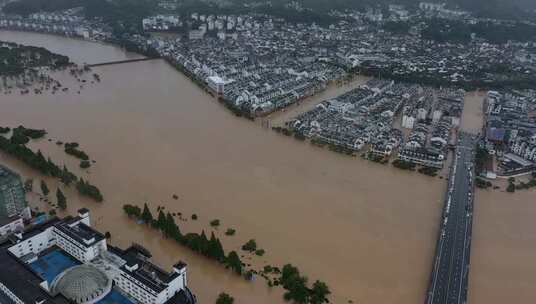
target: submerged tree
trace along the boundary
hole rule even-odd
[[[216,301],[216,304],[233,304],[234,302],[234,298],[229,295],[230,294],[224,293],[220,293]]]
[[[67,207],[67,202],[66,198],[61,190],[62,189],[57,188],[57,190],[56,194],[58,207],[63,210],[65,210]]]
[[[155,224],[155,227],[163,232],[165,232],[164,231],[166,227],[166,216],[164,213],[162,209],[159,210],[158,218]]]
[[[152,224],[153,220],[153,218],[152,214],[147,205],[147,203],[145,203],[144,206],[143,211],[141,215],[141,220],[143,220],[147,225]]]
[[[242,263],[238,255],[235,251],[231,251],[228,255],[227,260],[227,264],[232,270],[238,274],[242,274]]]
[[[47,196],[49,193],[50,192],[48,187],[45,181],[43,180],[41,180],[41,184],[40,185],[42,193],[45,196]]]
[[[137,218],[140,218],[142,212],[140,208],[137,206],[132,205],[128,204],[125,204],[123,207],[124,212],[126,213],[128,217],[132,217],[133,216]]]
[[[317,280],[313,285],[313,286],[310,292],[311,293],[310,302],[312,304],[316,304],[329,303],[327,296],[331,294],[331,293],[326,283]]]

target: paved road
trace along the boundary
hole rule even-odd
[[[471,135],[466,133],[460,133],[454,161],[452,167],[447,189],[441,227],[437,245],[436,252],[430,284],[425,304],[461,304],[466,303],[467,296],[469,265],[472,224],[472,219],[474,188],[474,168],[473,163],[475,142]]]

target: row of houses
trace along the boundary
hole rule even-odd
[[[111,32],[93,23],[88,22],[81,18],[69,17],[45,18],[35,17],[38,16],[42,16],[45,14],[38,14],[25,18],[18,16],[8,16],[0,14],[0,29],[18,30],[27,31],[47,33],[61,35],[71,37],[78,37],[83,39],[99,41],[107,39],[111,37]]]
[[[399,86],[395,86],[393,81],[371,80],[364,85],[337,97],[323,102],[314,109],[298,116],[287,124],[291,129],[309,138],[353,151],[359,151],[368,145],[372,146],[372,153],[388,155],[402,142],[402,132],[393,128],[394,115],[399,112],[405,100],[395,93]]]
[[[432,113],[435,108],[439,108],[434,101],[434,97],[440,93],[430,88],[384,80],[374,79],[359,87],[337,97],[323,102],[311,111],[302,114],[287,123],[288,127],[295,132],[313,140],[347,149],[351,151],[359,151],[367,147],[371,155],[376,158],[387,158],[397,152],[396,156],[401,160],[429,167],[438,168],[443,167],[447,152],[452,128],[455,127],[451,113],[440,114],[437,121],[431,120]],[[395,124],[395,118],[402,116],[399,121],[416,113],[420,113],[419,109],[426,109],[426,113],[412,119],[416,120],[411,126],[409,134],[406,139],[402,130],[406,127],[402,121],[401,130]]]
[[[451,130],[453,126],[450,119],[445,117],[436,123],[430,125],[425,122],[420,122],[416,124],[403,148],[399,150],[398,158],[404,161],[428,167],[437,168],[442,168],[447,157],[447,151]]]
[[[256,54],[249,45],[252,39],[242,37],[237,40],[225,41],[223,47],[218,38],[210,38],[194,41],[183,39],[162,39],[149,41],[150,45],[163,56],[169,59],[192,77],[205,84],[216,94],[237,107],[246,109],[255,116],[260,116],[285,107],[325,89],[328,83],[344,76],[346,72],[341,68],[325,62],[313,61],[304,62],[287,54],[279,58],[268,53]]]
[[[530,171],[536,162],[536,94],[532,91],[511,91],[507,92],[489,91],[486,97],[484,107],[485,117],[484,142],[484,146],[490,154],[495,156],[498,161],[499,174],[508,174],[513,172]]]

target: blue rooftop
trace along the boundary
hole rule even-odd
[[[65,270],[69,268],[81,264],[70,256],[58,249],[47,253],[44,255],[38,258],[38,260],[28,265],[50,284],[55,278]]]
[[[103,299],[95,303],[98,304],[133,304],[133,302],[131,301],[116,290],[112,288],[112,291],[106,295]]]

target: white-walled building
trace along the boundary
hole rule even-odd
[[[148,261],[150,254],[145,250],[137,246],[132,246],[125,251],[115,248],[115,254],[125,260],[125,264],[119,268],[119,274],[114,280],[118,287],[125,291],[141,303],[162,304],[173,298],[178,291],[183,290],[187,287],[186,264],[180,262],[174,265],[172,271],[169,273],[161,269]]]
[[[414,125],[416,120],[415,117],[409,115],[405,115],[404,113],[402,121],[402,127],[406,128],[407,129],[413,129]]]
[[[24,223],[22,217],[19,216],[11,217],[0,216],[0,236],[4,236],[14,232],[21,231],[24,229]]]
[[[86,263],[94,259],[102,252],[107,251],[106,241],[103,235],[90,227],[89,210],[80,208],[78,217],[67,218],[51,225],[44,225],[43,229],[35,229],[28,233],[18,234],[19,238],[17,244],[11,246],[8,250],[17,257],[23,259],[32,260],[36,259],[39,253],[53,246],[57,246],[81,262]]]
[[[187,268],[185,263],[179,262],[173,266],[172,271],[167,272],[150,262],[151,253],[139,245],[133,245],[125,250],[107,245],[105,236],[92,228],[88,209],[80,209],[77,217],[56,218],[14,235],[0,247],[0,304],[3,297],[18,303],[44,304],[49,303],[106,304],[116,301],[116,297],[123,297],[124,304],[196,304],[196,299],[187,286]],[[33,300],[23,299],[31,295],[24,295],[24,283],[32,281]],[[18,270],[12,275],[6,275],[1,265],[7,264]]]
[[[190,40],[194,40],[203,39],[206,32],[205,30],[201,29],[198,29],[194,30],[190,30],[189,33],[189,38]]]
[[[421,10],[428,11],[438,11],[444,9],[445,5],[444,3],[423,2],[422,2],[419,3],[419,7]]]
[[[225,83],[226,83],[224,79],[218,76],[211,76],[207,78],[207,83],[210,88],[215,92],[218,94],[223,94],[225,89]]]

